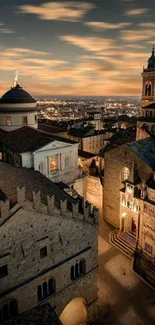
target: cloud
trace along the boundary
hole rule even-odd
[[[26,56],[33,55],[38,56],[49,55],[49,53],[42,51],[38,51],[26,48],[8,48],[4,50],[0,53],[0,55],[7,57],[16,57],[16,58],[21,56],[22,55]],[[51,53],[50,54],[51,56]]]
[[[155,37],[155,30],[142,29],[140,30],[127,30],[121,31],[121,37],[123,41],[132,42],[138,42],[151,39],[153,37]]]
[[[91,27],[93,27],[97,29],[121,29],[123,28],[131,25],[131,23],[124,22],[120,23],[116,23],[100,22],[86,22],[86,26],[87,25]]]
[[[0,33],[5,34],[10,34],[14,33],[14,31],[10,29],[4,28],[0,28]]]
[[[153,22],[148,22],[146,23],[140,23],[139,26],[145,28],[155,28],[155,23]]]
[[[6,28],[5,25],[6,24],[0,23],[0,34],[10,34],[14,33],[14,30]]]
[[[71,35],[66,35],[64,36],[60,36],[60,39],[65,41],[69,43],[84,49],[91,52],[96,52],[112,48],[114,47],[113,44],[114,41],[110,39],[103,38],[97,37],[90,37]]]
[[[25,13],[38,15],[39,19],[46,20],[52,20],[69,21],[73,21],[71,22],[77,21],[82,18],[87,14],[87,12],[94,8],[94,7],[95,6],[90,3],[86,2],[77,2],[75,1],[71,2],[47,2],[43,3],[39,6],[31,5],[22,5],[18,7],[19,11]]]
[[[137,9],[127,10],[125,13],[126,16],[136,16],[148,14],[149,10],[148,8],[139,8]]]

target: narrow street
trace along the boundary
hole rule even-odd
[[[116,325],[155,325],[155,291],[150,288],[137,277],[131,270],[131,260],[114,247],[109,244],[109,233],[111,230],[109,226],[103,221],[101,221],[99,233],[99,275],[98,279],[99,297],[98,307],[99,319],[97,324]]]

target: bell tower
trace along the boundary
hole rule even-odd
[[[155,135],[155,52],[154,47],[153,45],[152,53],[151,57],[148,59],[148,63],[146,68],[143,68],[142,77],[142,90],[141,107],[142,107],[141,111],[141,115],[138,120],[137,125],[136,141],[137,140],[138,140],[146,138],[153,134]]]
[[[142,108],[154,102],[155,102],[155,52],[154,47],[153,45],[152,53],[151,57],[148,59],[148,63],[147,68],[143,68],[142,77],[142,98],[141,100]]]

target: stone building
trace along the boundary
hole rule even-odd
[[[136,138],[137,140],[145,138],[150,136],[150,134],[151,134],[155,135],[155,57],[154,48],[153,46],[152,54],[148,61],[147,67],[143,68],[142,77],[142,95],[141,104],[142,108],[141,111],[141,115],[137,123],[137,133]]]
[[[78,167],[78,148],[79,144],[74,141],[62,138],[52,134],[36,129],[25,126],[11,132],[9,132],[3,137],[2,144],[2,153],[3,161],[16,166],[16,167],[20,167],[33,168],[34,170],[38,170],[48,178],[55,182],[59,182],[61,181],[67,184],[73,184],[76,179],[80,177],[81,171]]]
[[[83,200],[79,197],[75,199],[37,171],[24,168],[18,168],[4,163],[0,163],[0,236],[1,240],[0,255],[0,314],[3,321],[44,303],[49,302],[52,307],[60,318],[63,324],[79,325],[94,319],[96,315],[97,289],[98,251],[97,237],[98,235],[98,210],[94,207],[92,210],[89,203],[83,204]]]
[[[155,117],[154,110],[155,106],[154,99],[154,90],[155,62],[154,49],[153,47],[152,55],[148,62],[148,67],[143,70],[142,109],[141,116],[138,120],[137,127],[136,141],[127,143],[104,153],[104,218],[117,229],[110,234],[110,241],[131,258],[133,258],[133,270],[152,286],[155,287],[155,267],[154,263],[155,259],[155,224],[154,220],[155,216],[154,210],[155,202],[155,173],[155,144],[154,129]]]

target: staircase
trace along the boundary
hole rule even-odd
[[[120,232],[119,230],[115,229],[109,235],[109,242],[114,246],[117,248],[127,256],[131,259],[135,251],[136,245],[136,240],[134,236],[129,232]]]

